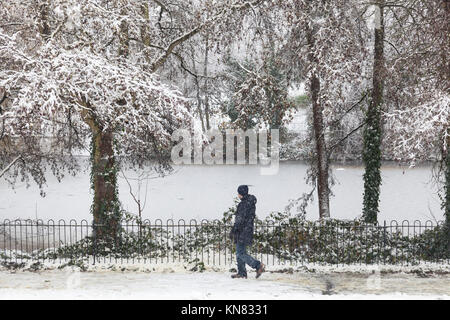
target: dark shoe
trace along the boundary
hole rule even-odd
[[[256,278],[259,278],[264,271],[265,273],[265,265],[261,262],[259,269],[256,272]]]
[[[247,279],[247,276],[245,276],[238,274],[234,274],[230,277],[234,279],[239,278],[243,278]]]

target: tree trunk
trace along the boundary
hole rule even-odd
[[[92,148],[91,152],[92,166],[91,178],[92,188],[94,192],[94,198],[92,206],[92,212],[94,219],[94,224],[99,225],[94,229],[97,239],[112,241],[116,241],[121,219],[120,204],[118,197],[117,175],[118,169],[115,158],[114,151],[114,142],[113,129],[110,128],[105,130],[92,113],[85,112],[83,118],[92,130]],[[126,59],[129,54],[129,28],[128,23],[125,18],[121,21],[118,35],[119,41],[118,55]],[[125,6],[121,11],[121,16],[125,17],[127,13]],[[84,102],[87,108],[91,109],[88,102]],[[120,100],[116,103],[123,103]]]
[[[211,126],[210,125],[210,117],[209,102],[208,81],[208,61],[209,49],[208,44],[209,40],[207,35],[206,37],[205,52],[204,67],[205,87],[204,85],[205,103],[205,109],[206,129],[210,130]]]
[[[117,177],[118,167],[115,160],[113,131],[111,128],[104,130],[103,126],[96,120],[90,104],[83,99],[79,103],[85,107],[81,113],[82,118],[89,127],[92,133],[91,150],[91,187],[94,193],[94,198],[91,208],[94,224],[94,233],[97,239],[112,241],[117,240],[117,235],[120,225],[121,214],[120,209],[120,203],[118,197]]]
[[[141,28],[140,32],[142,41],[146,47],[151,46],[151,40],[149,32],[150,16],[149,12],[149,8],[148,1],[140,5],[141,14],[143,18],[146,22]]]
[[[195,81],[197,94],[197,107],[199,115],[200,121],[201,119],[202,132],[206,132],[205,122],[202,109],[202,101],[200,95],[200,87],[199,82],[197,77],[195,77]]]
[[[128,30],[129,32],[128,22],[124,19],[123,19],[120,24],[119,41],[120,42],[118,54],[124,58],[128,57],[129,53],[129,39]],[[126,8],[122,9],[121,14],[122,16],[126,16]]]
[[[447,258],[450,258],[450,127],[447,127],[447,132],[445,162],[446,175],[445,176],[445,187],[446,191],[445,200],[445,219],[447,246]],[[446,72],[444,67],[443,75],[444,83],[449,83],[450,76],[449,72]],[[444,50],[443,49],[442,56],[444,63],[442,64],[446,65],[446,61],[448,61],[448,51]],[[448,17],[450,13],[450,3],[448,2],[442,3],[445,6],[446,14]],[[448,33],[444,33],[446,34],[446,39],[448,39]],[[448,71],[448,68],[445,69]]]
[[[382,137],[381,126],[381,108],[383,96],[384,76],[384,27],[383,0],[378,1],[375,25],[374,61],[373,68],[373,86],[371,96],[371,100],[367,111],[366,126],[363,137],[364,139],[363,154],[362,156],[365,167],[365,172],[363,177],[364,181],[363,212],[363,216],[366,223],[376,223],[379,210],[379,203],[381,180],[381,141]]]
[[[445,219],[445,233],[447,245],[447,258],[450,258],[450,128],[447,130],[449,134],[447,140],[445,161],[445,201],[444,205]]]
[[[316,181],[318,193],[319,211],[320,220],[330,218],[329,197],[330,192],[329,187],[329,167],[326,146],[323,115],[323,108],[320,102],[320,80],[317,74],[315,72],[311,78],[310,88],[311,94],[313,113],[313,121],[316,155],[317,157],[316,162],[317,174]],[[309,29],[307,32],[308,44],[313,52],[315,41],[313,30]],[[311,64],[317,64],[318,62],[313,53],[310,53],[309,59]]]
[[[50,7],[48,1],[43,1],[39,6],[39,7],[38,28],[41,35],[46,41],[48,40],[51,34],[51,30],[48,22],[49,8]]]
[[[94,198],[92,206],[92,212],[95,224],[100,226],[95,229],[97,238],[106,239],[116,239],[120,221],[120,206],[118,197],[117,182],[117,168],[114,155],[113,144],[113,135],[111,130],[102,131],[97,125],[97,130],[94,131],[92,139],[92,171],[91,176],[92,188],[94,192]]]
[[[323,115],[323,111],[319,99],[320,85],[320,81],[316,75],[313,75],[311,82],[311,88],[313,108],[313,119],[315,143],[317,158],[317,183],[319,207],[319,215],[320,219],[325,219],[330,217],[329,200],[329,186],[328,182],[329,178],[329,168],[324,130]]]
[[[201,119],[202,132],[206,132],[205,122],[202,107],[202,101],[200,93],[200,82],[197,76],[194,77],[194,81],[196,88],[197,108],[199,115],[200,121]],[[196,75],[197,73],[196,64],[195,49],[192,45],[191,47],[191,55],[193,70]]]
[[[141,15],[145,22],[141,27],[140,30],[140,34],[142,42],[145,46],[147,48],[151,47],[151,40],[149,27],[150,23],[150,13],[149,4],[146,0],[144,3],[140,5],[140,9]],[[143,51],[146,53],[144,53],[147,64],[143,66],[144,70],[146,71],[150,71],[150,67],[151,61],[150,53],[147,51]],[[123,30],[126,31],[128,34],[128,30]]]

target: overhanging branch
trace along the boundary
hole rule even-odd
[[[360,129],[366,124],[366,121],[365,121],[359,125],[359,126],[355,128],[342,138],[336,143],[331,146],[327,151],[328,153],[327,157],[328,159],[330,158],[333,151],[333,150],[346,140],[352,135]]]
[[[0,173],[0,178],[13,166],[16,162],[22,159],[22,156],[17,156],[13,161],[6,166],[7,167],[3,169]]]
[[[227,9],[233,12],[244,10],[250,8],[252,8],[262,2],[262,0],[256,0],[252,2],[245,2],[244,4],[240,5],[225,6],[222,10],[211,18],[194,28],[187,32],[170,43],[166,48],[164,53],[159,57],[155,61],[150,68],[151,72],[155,72],[166,62],[168,58],[176,47],[194,36],[202,30],[206,26],[219,20],[223,15]]]

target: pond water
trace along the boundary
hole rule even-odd
[[[312,188],[304,182],[308,165],[302,162],[282,162],[277,175],[260,175],[260,167],[249,165],[197,165],[175,166],[175,173],[165,177],[148,180],[146,205],[142,217],[153,220],[158,219],[212,219],[221,218],[224,211],[233,205],[238,184],[251,184],[250,192],[258,198],[257,215],[261,218],[266,217],[270,212],[283,210],[290,200],[298,197]],[[47,197],[41,198],[37,186],[26,188],[25,184],[17,184],[13,191],[4,180],[0,181],[0,220],[7,219],[71,219],[91,221],[90,210],[92,196],[89,179],[89,170],[74,177],[67,177],[60,183],[50,174],[45,191]],[[422,166],[413,168],[401,167],[392,163],[385,163],[382,168],[382,184],[379,221],[388,220],[442,220],[443,218],[436,186],[431,181],[431,166]],[[331,214],[332,218],[353,219],[361,214],[363,184],[362,177],[364,168],[360,165],[348,165],[334,164],[332,167],[337,183],[332,190],[335,196],[331,198]],[[130,194],[128,185],[124,177],[119,177],[119,194],[124,208],[137,213],[137,206]],[[138,180],[134,180],[140,172],[125,171],[136,196],[138,188]],[[313,220],[318,218],[317,202],[312,202],[307,210],[307,218]],[[144,201],[146,185],[145,180],[141,184],[140,198]]]

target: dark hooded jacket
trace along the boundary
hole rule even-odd
[[[255,196],[247,194],[241,200],[237,207],[235,218],[235,222],[230,235],[234,242],[238,242],[245,245],[251,245],[253,242],[254,220],[255,218],[256,204],[257,200]]]

